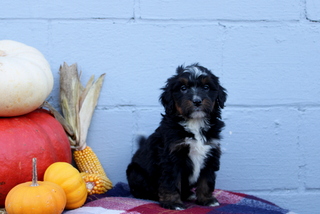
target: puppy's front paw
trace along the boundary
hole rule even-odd
[[[182,203],[170,202],[160,202],[160,206],[166,209],[177,210],[184,210],[186,208]]]
[[[205,206],[209,206],[213,207],[218,206],[220,205],[218,201],[215,197],[213,197],[211,198],[203,200],[199,200],[199,199],[195,202],[199,205]]]
[[[209,204],[208,206],[215,207],[215,206],[219,206],[220,204],[217,200],[215,201],[214,202]]]

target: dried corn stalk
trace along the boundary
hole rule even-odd
[[[64,127],[69,137],[70,147],[74,149],[74,159],[80,171],[87,174],[84,176],[85,182],[89,178],[101,179],[95,182],[99,184],[96,188],[87,188],[89,194],[98,193],[103,193],[112,188],[112,184],[105,172],[100,162],[95,154],[86,143],[88,131],[95,108],[96,107],[105,74],[102,74],[95,82],[92,75],[85,87],[80,83],[80,77],[76,64],[69,66],[65,63],[60,68],[60,99],[62,112],[64,116],[63,118],[49,103],[44,103],[44,106],[50,109],[51,111]],[[87,183],[88,187],[94,183]],[[99,191],[96,190],[99,185]]]

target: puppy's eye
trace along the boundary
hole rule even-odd
[[[184,85],[183,84],[180,88],[181,92],[185,92],[187,89],[188,88]]]
[[[209,91],[210,89],[209,85],[204,85],[203,88],[205,91]]]

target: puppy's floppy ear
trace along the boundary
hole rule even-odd
[[[160,100],[165,109],[166,114],[173,114],[175,111],[175,106],[173,98],[171,93],[169,89],[169,84],[166,85],[166,86],[162,88],[163,92],[161,95],[159,100]]]
[[[161,95],[159,100],[160,100],[165,109],[166,114],[171,115],[175,113],[176,112],[176,108],[174,99],[172,93],[173,88],[177,78],[177,76],[184,72],[185,69],[183,65],[179,66],[178,66],[176,70],[176,75],[175,75],[168,79],[166,84],[165,87],[161,88],[163,91],[163,93]]]
[[[217,100],[220,107],[220,108],[224,108],[224,103],[226,102],[227,96],[226,89],[224,88],[219,84],[218,96]]]
[[[226,92],[227,90],[223,87],[222,87],[220,83],[219,78],[211,73],[212,77],[211,75],[213,81],[215,84],[217,88],[218,92],[218,96],[216,100],[217,104],[216,107],[220,107],[221,109],[224,108],[224,104],[225,104],[227,98],[227,94]]]

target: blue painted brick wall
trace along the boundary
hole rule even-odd
[[[318,0],[271,0],[267,1],[247,0],[240,1],[234,0],[201,1],[181,0],[172,1],[164,0],[131,0],[105,1],[101,0],[85,1],[73,0],[69,1],[1,0],[0,5],[0,39],[10,39],[19,41],[37,48],[44,54],[50,63],[55,79],[55,86],[48,100],[58,107],[59,66],[65,61],[70,64],[77,62],[83,73],[84,83],[93,74],[98,75],[105,72],[106,76],[98,106],[94,115],[87,142],[97,153],[109,176],[114,183],[121,181],[126,182],[125,169],[136,147],[135,138],[137,134],[150,134],[158,125],[163,108],[158,101],[160,90],[167,78],[173,74],[177,65],[198,62],[210,69],[219,76],[223,85],[228,89],[229,97],[223,115],[227,125],[224,130],[222,166],[218,175],[217,188],[247,193],[262,197],[295,212],[313,214],[320,213],[320,149],[318,136],[320,124],[320,4]]]

